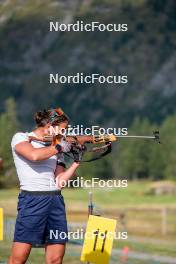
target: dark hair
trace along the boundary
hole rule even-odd
[[[38,127],[44,127],[46,124],[51,123],[52,125],[56,125],[63,122],[68,121],[68,118],[64,113],[60,116],[57,115],[57,112],[55,117],[55,112],[53,113],[53,110],[42,110],[44,111],[39,111],[35,113],[34,118],[36,123]],[[53,116],[54,114],[54,119],[53,121]]]
[[[50,113],[48,111],[44,110],[43,111],[39,111],[34,114],[34,118],[36,123],[38,127],[44,127],[48,122],[49,124],[50,118]]]

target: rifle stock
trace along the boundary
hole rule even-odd
[[[86,143],[99,144],[105,143],[112,142],[117,140],[117,137],[114,135],[99,135],[95,136],[91,135],[92,136],[83,135],[79,135],[77,136],[66,136],[65,138],[67,142],[72,143],[77,143],[82,145]],[[43,141],[48,142],[52,142],[53,138],[52,136],[45,136]],[[58,140],[61,140],[62,136],[63,135],[58,135],[56,136]]]

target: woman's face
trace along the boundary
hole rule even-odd
[[[50,134],[50,130],[51,126],[52,125],[48,124],[44,127],[43,126],[43,130],[44,136],[48,136]]]
[[[57,126],[61,129],[64,128],[65,130],[68,126],[68,121],[65,121],[63,122]]]

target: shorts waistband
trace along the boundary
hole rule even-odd
[[[61,190],[51,191],[33,191],[21,190],[20,193],[22,194],[37,195],[61,195]]]

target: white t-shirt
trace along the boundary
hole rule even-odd
[[[29,141],[28,136],[37,136],[32,132],[28,133],[28,132],[24,133],[20,132],[14,135],[11,142],[12,152],[16,169],[20,184],[20,189],[22,190],[35,191],[49,191],[58,190],[55,183],[55,171],[57,164],[57,162],[65,163],[64,160],[63,154],[54,155],[48,159],[47,160],[34,162],[28,160],[20,155],[17,154],[15,150],[15,146],[20,143],[25,141]],[[33,147],[38,148],[45,147],[45,143],[36,141],[32,141],[31,143]]]

